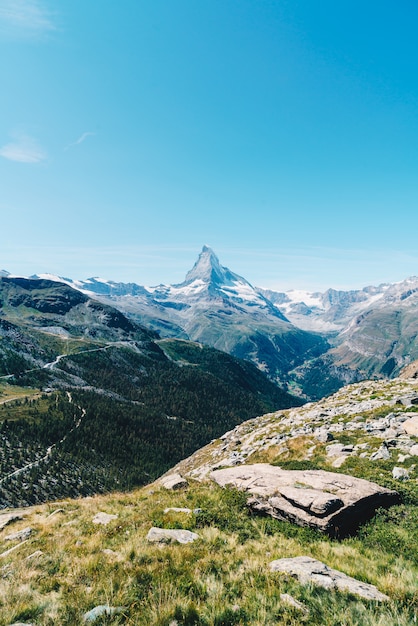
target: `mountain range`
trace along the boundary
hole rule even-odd
[[[104,303],[114,306],[133,320],[159,333],[161,337],[187,339],[207,345],[252,362],[273,380],[304,399],[316,400],[348,383],[371,377],[396,376],[403,367],[418,357],[418,277],[412,277],[400,282],[348,291],[329,289],[323,293],[291,290],[286,292],[277,292],[252,286],[247,280],[222,265],[213,250],[204,246],[194,266],[181,284],[150,287],[95,278],[76,280],[44,274],[37,277],[61,281]]]
[[[281,389],[252,364],[201,344],[172,338],[162,339],[113,307],[97,301],[64,283],[45,279],[0,277],[0,492],[0,506],[28,504],[66,496],[87,495],[111,489],[123,489],[148,482],[169,468],[173,463],[247,418],[281,407],[296,405],[301,402]]]
[[[0,514],[2,585],[1,624],[69,624],[94,623],[216,626],[281,624],[352,625],[411,624],[417,621],[418,507],[417,473],[418,439],[418,398],[416,350],[418,278],[352,292],[280,293],[259,289],[221,265],[213,251],[206,247],[182,284],[150,288],[96,279],[77,281],[50,276],[19,278],[0,272],[0,508],[22,506]],[[378,491],[392,494],[390,507],[369,510],[356,534],[348,537],[319,533],[322,517],[345,505],[334,490],[371,480]],[[260,472],[293,474],[293,483],[266,497]],[[253,496],[213,482],[215,476],[232,470],[256,491]],[[306,404],[277,386],[278,379],[310,399],[337,386],[339,392]],[[325,494],[306,481],[325,474],[328,484]],[[307,510],[316,514],[316,523],[301,528],[292,522],[306,518]],[[302,571],[274,569],[311,563],[312,578]],[[208,346],[217,342],[245,360]],[[159,478],[147,488],[121,493]],[[344,379],[363,382],[340,388]],[[402,363],[410,364],[396,377]]]

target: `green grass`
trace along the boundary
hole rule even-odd
[[[7,557],[1,558],[3,577],[0,583],[0,626],[19,621],[31,621],[38,626],[82,624],[82,614],[100,603],[124,608],[122,613],[98,619],[94,624],[113,624],[169,626],[175,619],[179,625],[241,625],[264,626],[272,624],[334,626],[406,626],[413,623],[418,611],[416,591],[418,581],[417,558],[414,539],[418,528],[418,507],[402,505],[380,513],[362,529],[358,537],[337,542],[317,532],[272,519],[251,515],[245,505],[245,496],[233,490],[223,490],[212,484],[192,484],[188,490],[175,493],[150,487],[127,494],[115,494],[40,506],[29,510],[27,518],[13,525],[13,531],[30,524],[36,530],[28,542]],[[311,586],[303,586],[291,578],[269,571],[269,563],[274,559],[302,554],[310,555],[357,578],[374,584],[391,598],[390,603],[376,604],[348,595]],[[147,543],[145,536],[152,525],[187,528],[198,533],[200,538],[195,544],[161,546]],[[117,514],[118,518],[106,526],[96,526],[91,521],[97,510]],[[285,604],[279,596],[288,592],[310,610],[305,614]],[[164,509],[171,506],[203,509],[199,514],[164,513]],[[2,542],[0,552],[10,548],[10,542]],[[38,549],[42,554],[27,560]],[[48,517],[56,508],[64,511]]]

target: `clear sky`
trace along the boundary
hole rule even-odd
[[[418,2],[412,0],[118,0],[0,0],[0,268],[21,275],[46,272],[77,278],[96,276],[145,284],[181,282],[205,243],[213,248],[223,264],[256,285],[279,289],[296,288],[315,289],[361,287],[418,275]]]

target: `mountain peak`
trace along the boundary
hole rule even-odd
[[[228,269],[221,266],[218,257],[210,247],[206,245],[204,245],[198,259],[191,270],[186,275],[185,283],[190,283],[197,280],[200,280],[206,283],[211,283],[222,284],[231,280],[230,273]]]

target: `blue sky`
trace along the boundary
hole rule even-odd
[[[96,276],[148,284],[181,282],[205,243],[214,249],[222,263],[260,287],[314,289],[359,287],[418,275],[418,37],[418,4],[414,1],[368,0],[120,0],[0,0],[0,201],[1,225],[0,268],[22,275],[46,272],[77,278]]]

